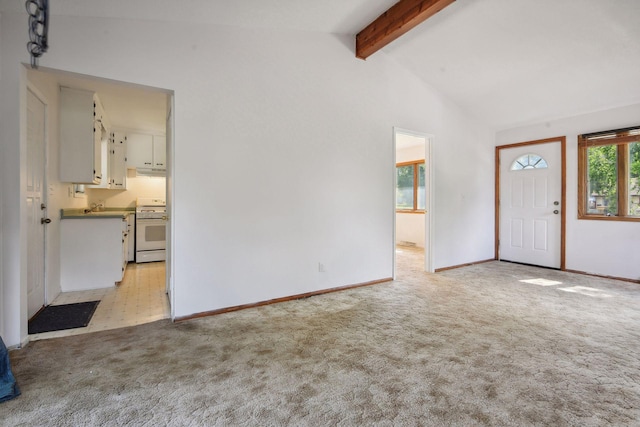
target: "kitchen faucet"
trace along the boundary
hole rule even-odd
[[[103,207],[103,204],[101,204],[91,203],[90,208],[91,209],[84,209],[84,212],[85,214],[95,212],[100,208]]]

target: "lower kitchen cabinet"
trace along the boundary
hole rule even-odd
[[[129,232],[127,226],[127,219],[123,217],[113,218],[106,218],[95,217],[91,218],[69,218],[61,220],[61,292],[98,289],[111,287],[122,280],[128,257]]]

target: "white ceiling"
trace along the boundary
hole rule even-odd
[[[463,108],[496,129],[501,129],[621,106],[640,102],[640,0],[458,0],[444,10],[374,55],[387,55],[412,71],[425,82],[445,94]],[[51,3],[52,25],[56,14],[168,21],[174,20],[251,28],[264,28],[348,34],[354,35],[393,4],[396,0],[254,0],[233,1],[213,0],[112,0],[108,1],[58,0]],[[25,6],[22,1],[0,0],[0,11],[19,11]]]
[[[386,53],[410,69],[425,81],[443,92],[464,108],[498,129],[601,110],[640,102],[640,0],[458,0],[450,6],[384,49]]]
[[[398,132],[395,139],[396,143],[396,150],[402,150],[420,146],[424,147],[426,142],[425,137],[413,135],[406,134]]]

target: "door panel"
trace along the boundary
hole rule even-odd
[[[548,221],[546,220],[536,219],[534,222],[534,250],[547,251],[548,249]]]
[[[45,105],[32,92],[28,90],[27,109],[27,182],[26,195],[27,217],[27,295],[28,317],[31,318],[45,304],[45,254],[44,250],[45,240],[45,226],[41,223],[41,219],[46,217],[46,213],[44,196],[45,146]]]
[[[548,142],[543,144],[528,145],[500,150],[500,218],[499,259],[555,268],[560,268],[561,224],[560,208],[562,191],[561,142]],[[528,154],[534,154],[531,159],[543,158],[545,162],[537,162],[521,159]]]
[[[511,227],[510,246],[513,248],[522,248],[523,236],[523,219],[511,218]]]

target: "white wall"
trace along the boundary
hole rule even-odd
[[[3,227],[0,225],[0,308],[4,312],[0,313],[0,337],[6,336],[4,335],[5,328],[5,317],[4,308],[5,304],[4,299],[5,288],[4,283],[4,259],[3,250],[4,244],[3,231]],[[3,218],[3,207],[5,202],[4,193],[4,185],[0,184],[0,224],[2,224],[4,223]],[[2,78],[2,52],[3,48],[2,37],[2,13],[0,13],[0,81]],[[0,176],[3,180],[6,176],[0,172]],[[2,148],[2,154],[4,157],[4,148]],[[0,147],[4,147],[2,144]]]
[[[640,240],[640,224],[633,222],[577,220],[577,135],[585,133],[614,129],[638,125],[640,118],[640,104],[553,121],[502,131],[496,135],[498,145],[562,136],[567,136],[567,196],[566,269],[636,280],[640,279],[640,252],[637,247]]]
[[[396,243],[402,243],[406,242],[413,243],[418,247],[425,248],[425,214],[401,213],[396,212]],[[396,163],[400,163],[425,159],[425,145],[420,146],[415,146],[396,150]]]
[[[3,329],[0,333],[8,346],[20,344],[22,337],[26,337],[26,247],[24,243],[26,238],[26,230],[20,216],[25,210],[26,205],[21,199],[20,189],[25,189],[24,158],[25,144],[21,139],[21,107],[26,107],[26,93],[21,66],[11,65],[18,54],[18,46],[23,39],[10,29],[11,17],[4,13],[0,17],[0,148],[2,152],[0,159],[0,181],[2,201],[1,205],[2,213],[2,272],[1,291],[3,295],[0,315],[3,317]]]
[[[327,288],[364,282],[392,276],[393,242],[393,125],[435,135],[435,268],[490,258],[493,255],[493,133],[380,52],[366,61],[357,60],[353,53],[353,38],[312,32],[280,32],[195,24],[55,16],[50,31],[50,49],[40,60],[41,66],[163,88],[175,91],[175,144],[173,161],[174,310],[176,317]],[[26,15],[13,13],[2,15],[3,52],[0,138],[9,155],[2,159],[3,184],[20,176],[20,62],[29,62],[24,44]],[[3,312],[10,321],[4,325],[10,343],[26,335],[26,321],[14,310],[6,312],[4,308],[21,303],[19,284],[25,286],[21,256],[8,256],[6,249],[19,246],[23,240],[20,218],[20,184],[6,184],[2,204],[11,203],[4,221],[4,263],[10,268],[3,272],[5,297]],[[326,265],[327,273],[318,273],[318,261]]]

